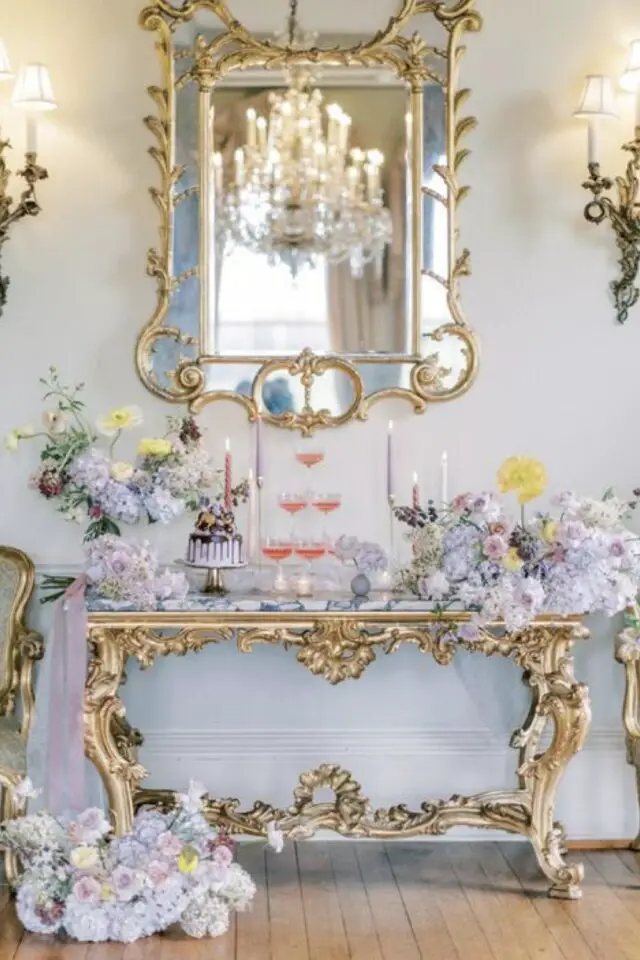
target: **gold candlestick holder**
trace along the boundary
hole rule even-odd
[[[592,162],[588,164],[589,178],[581,185],[594,195],[584,208],[584,217],[591,223],[598,225],[605,219],[609,221],[615,233],[619,254],[620,276],[609,284],[615,303],[618,323],[625,323],[631,309],[638,301],[640,294],[637,279],[640,266],[640,126],[636,126],[634,139],[621,147],[631,155],[624,176],[618,176],[613,180],[600,174],[600,163]],[[617,203],[605,194],[615,185],[617,192]]]
[[[220,568],[209,568],[207,574],[203,592],[208,595],[212,595],[223,596],[229,594],[225,585],[224,578],[224,571]]]
[[[9,237],[9,229],[16,222],[26,216],[35,216],[40,212],[41,208],[36,196],[36,186],[38,182],[48,178],[48,172],[44,167],[37,165],[37,153],[27,152],[25,156],[25,165],[23,169],[16,172],[16,176],[22,177],[26,183],[27,187],[21,194],[19,202],[15,203],[9,193],[9,170],[5,157],[6,151],[11,148],[10,140],[0,140],[0,261],[3,246]],[[10,280],[8,276],[4,275],[0,272],[0,318],[7,300],[8,289]]]

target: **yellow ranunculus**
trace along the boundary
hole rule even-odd
[[[19,443],[19,438],[18,434],[15,430],[7,434],[4,440],[4,445],[6,450],[13,452],[18,449]]]
[[[111,901],[114,899],[115,893],[114,889],[109,883],[103,883],[101,891],[101,901]]]
[[[548,543],[552,543],[555,541],[557,532],[558,524],[556,520],[549,519],[544,522],[542,526],[542,531],[543,539]]]
[[[178,867],[181,873],[188,874],[194,873],[199,864],[200,860],[198,852],[193,846],[185,845],[180,854],[178,860]]]
[[[517,572],[523,566],[523,562],[519,556],[516,548],[510,548],[502,559],[502,565],[508,570],[512,572]]]
[[[140,441],[137,453],[142,456],[166,457],[172,452],[172,445],[169,440],[162,438],[145,438]]]
[[[126,482],[133,476],[133,467],[131,464],[124,462],[115,462],[111,465],[110,474],[112,479],[119,482]]]
[[[70,860],[74,867],[81,870],[88,870],[95,866],[98,862],[98,851],[94,846],[77,846],[71,853]]]
[[[133,428],[143,423],[143,417],[140,408],[136,406],[126,406],[112,409],[109,413],[97,419],[96,425],[101,434],[108,436],[114,436],[121,431]]]
[[[499,488],[502,493],[513,491],[518,494],[518,500],[520,504],[525,504],[539,496],[544,492],[547,482],[546,470],[542,463],[532,458],[518,457],[511,457],[504,462],[498,473],[498,482]]]

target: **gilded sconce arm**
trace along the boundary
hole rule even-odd
[[[600,165],[596,162],[588,163],[589,179],[583,183],[583,187],[592,192],[594,199],[585,205],[584,216],[590,223],[598,224],[607,219],[614,230],[620,255],[619,260],[620,276],[611,282],[610,287],[615,302],[618,322],[622,324],[628,319],[629,313],[640,297],[640,289],[637,281],[640,262],[640,126],[633,141],[623,145],[622,149],[632,154],[627,165],[625,175],[617,177],[614,181],[600,174]],[[603,194],[613,188],[615,182],[617,193],[617,202]]]
[[[1,273],[1,257],[4,244],[9,239],[9,230],[12,224],[26,216],[36,216],[41,209],[36,196],[36,186],[38,182],[47,178],[49,174],[45,168],[37,164],[37,154],[28,151],[25,156],[25,165],[23,169],[18,171],[16,175],[22,177],[26,184],[26,188],[22,191],[19,201],[15,203],[9,193],[9,171],[5,157],[6,151],[11,148],[8,140],[0,140],[0,317],[6,304],[9,281],[9,277]]]

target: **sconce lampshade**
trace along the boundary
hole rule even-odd
[[[3,40],[0,37],[0,81],[12,79],[14,75],[10,63],[6,46]]]
[[[629,56],[625,73],[620,77],[620,85],[625,90],[633,92],[640,88],[640,40],[633,40],[630,46]]]
[[[602,118],[616,118],[614,85],[611,77],[599,75],[589,75],[586,79],[583,95],[578,109],[572,115],[577,118],[591,119]]]
[[[33,63],[20,67],[12,98],[12,105],[26,110],[39,111],[55,110],[57,106],[47,68],[43,64]]]

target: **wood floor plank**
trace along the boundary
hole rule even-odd
[[[355,844],[356,854],[369,899],[384,960],[421,960],[421,954],[410,921],[383,844],[377,842],[367,841]]]
[[[456,960],[467,955],[459,951],[438,899],[440,889],[450,883],[452,876],[447,859],[439,855],[435,846],[429,847],[423,844],[393,842],[386,845],[386,851],[418,946],[423,957],[437,957],[442,960]],[[475,949],[472,958],[482,958],[482,954]],[[485,956],[490,959],[491,955],[487,947]]]
[[[309,960],[309,955],[302,897],[295,848],[293,844],[287,844],[279,855],[267,850],[266,863],[268,894],[269,930],[272,960]]]
[[[499,893],[484,872],[481,861],[482,851],[484,844],[466,843],[452,843],[447,846],[447,852],[454,872],[461,885],[490,946],[495,960],[530,960],[528,952],[520,940],[508,914],[500,904]]]
[[[600,923],[590,896],[587,900],[572,902],[549,898],[548,893],[549,882],[540,871],[531,848],[527,843],[507,842],[500,845],[501,851],[517,876],[525,892],[530,896],[535,907],[558,944],[567,960],[587,960],[592,957],[598,960],[621,960],[624,956],[618,948],[606,935],[606,928]]]
[[[382,953],[369,900],[353,845],[346,843],[331,843],[328,848],[334,874],[341,913],[349,947],[351,960],[383,960]]]
[[[236,915],[236,955],[239,960],[269,960],[270,952],[269,917],[265,858],[266,852],[263,843],[247,843],[239,845],[238,862],[249,872],[257,886],[257,892],[250,910]]]
[[[7,899],[0,910],[0,960],[14,960],[24,933],[22,926],[16,916],[13,904]]]
[[[533,906],[528,897],[524,896],[518,880],[508,863],[502,855],[497,844],[483,844],[480,861],[487,878],[498,893],[498,899],[509,917],[511,924],[533,960],[564,960],[559,946]]]
[[[297,851],[309,952],[309,960],[349,960],[349,948],[333,869],[327,843],[316,842],[297,845]]]

